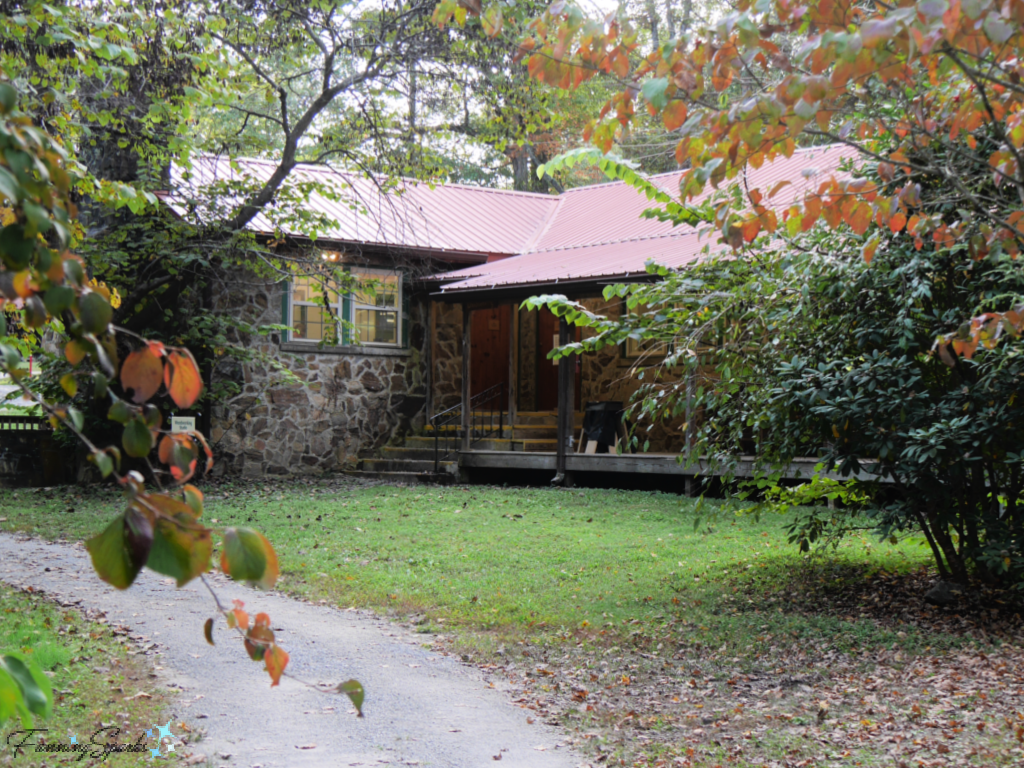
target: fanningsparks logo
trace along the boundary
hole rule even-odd
[[[173,741],[176,737],[171,730],[171,720],[166,723],[147,730],[134,742],[124,743],[118,740],[121,730],[114,726],[99,729],[86,741],[80,741],[77,735],[72,735],[65,741],[48,741],[45,736],[49,729],[30,729],[14,731],[7,736],[6,743],[16,757],[29,752],[54,754],[59,753],[78,754],[79,760],[89,757],[103,760],[113,754],[149,752],[151,759],[168,758],[175,748]],[[149,746],[151,739],[156,739],[156,748]]]

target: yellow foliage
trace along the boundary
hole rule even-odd
[[[119,293],[116,288],[111,289],[104,283],[98,281],[94,278],[89,281],[88,285],[107,299],[112,308],[116,309],[120,307],[122,300]]]

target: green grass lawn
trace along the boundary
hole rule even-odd
[[[320,479],[207,486],[206,522],[214,527],[245,525],[263,531],[279,553],[283,591],[345,607],[371,608],[410,621],[438,648],[456,651],[503,678],[528,716],[563,725],[576,747],[602,765],[665,766],[861,766],[936,765],[1007,766],[1024,764],[1024,714],[1015,685],[1024,691],[1022,650],[987,631],[959,630],[974,620],[923,608],[919,597],[930,581],[928,550],[913,536],[894,545],[855,535],[828,554],[801,555],[786,540],[785,517],[753,518],[739,502],[710,501],[698,521],[694,501],[668,494],[598,490],[364,486],[345,479]],[[75,489],[0,491],[0,527],[49,538],[82,539],[101,531],[121,503],[116,493]],[[1021,624],[1005,607],[989,626]]]
[[[120,731],[114,739],[120,743],[134,743],[143,732],[162,720],[166,709],[164,695],[155,688],[144,659],[130,655],[123,637],[113,634],[111,627],[85,619],[76,611],[59,607],[41,595],[28,593],[0,584],[0,652],[17,651],[34,660],[50,679],[55,701],[53,716],[36,720],[32,727],[47,730],[32,737],[32,743],[68,744],[73,735],[81,744],[88,744],[97,730],[116,728]],[[41,754],[28,750],[16,757],[7,742],[9,736],[24,728],[16,719],[0,725],[0,765],[35,766],[56,764],[93,765],[151,765],[149,752],[139,755],[112,755],[107,758],[87,756],[79,762],[77,754]],[[99,741],[103,743],[112,731],[104,731]]]
[[[858,620],[838,632],[837,621],[756,605],[741,596],[763,584],[782,583],[806,559],[785,541],[783,518],[752,519],[740,503],[706,502],[713,514],[695,528],[695,501],[669,494],[599,490],[288,485],[222,486],[208,490],[206,523],[216,526],[246,525],[262,530],[279,552],[284,589],[319,600],[427,616],[432,628],[485,630],[483,637],[501,642],[526,637],[574,636],[590,639],[629,636],[659,623],[699,627],[707,643],[747,650],[776,633],[808,640],[824,638],[842,649],[867,643],[912,645],[923,640],[912,630],[898,634]],[[0,495],[6,519],[1,526],[47,537],[85,538],[101,529],[117,508],[117,496],[24,491]],[[839,563],[872,569],[907,570],[928,561],[922,541],[911,538],[895,546],[853,536],[835,554]],[[927,646],[953,640],[930,637]]]

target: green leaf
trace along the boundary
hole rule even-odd
[[[1001,19],[998,12],[994,11],[986,16],[983,26],[986,36],[993,42],[997,44],[1005,43],[1014,34],[1014,27]]]
[[[26,238],[25,228],[20,224],[11,224],[0,230],[0,257],[7,268],[13,271],[19,271],[25,269],[29,264],[34,251],[35,239]]]
[[[0,657],[0,668],[12,678],[20,690],[25,707],[33,714],[43,717],[49,717],[53,708],[53,694],[48,678],[42,673],[34,662],[27,661],[21,654],[9,653]]]
[[[209,531],[201,527],[192,516],[182,512],[174,515],[174,519],[163,518],[157,519],[152,550],[146,566],[152,570],[175,579],[178,587],[182,586],[207,571],[212,553],[212,542]]]
[[[132,410],[128,404],[121,400],[117,400],[112,405],[108,411],[108,419],[125,425],[132,417]]]
[[[61,377],[60,382],[62,389],[67,393],[69,397],[73,398],[77,395],[78,385],[77,380],[74,374],[70,372]]]
[[[17,91],[8,83],[0,83],[0,114],[8,114],[15,110],[17,103]]]
[[[665,77],[646,80],[641,89],[644,98],[654,107],[659,110],[663,109],[667,106],[668,100],[666,94],[668,83],[668,79]]]
[[[99,470],[103,478],[109,477],[113,470],[113,460],[105,451],[98,451],[90,455],[90,458]]]
[[[17,201],[19,194],[20,186],[15,178],[6,168],[0,167],[0,197],[5,198],[12,203]],[[4,85],[0,83],[0,88]]]
[[[135,458],[143,458],[147,456],[153,447],[153,438],[149,428],[141,418],[136,417],[129,421],[124,430],[122,438],[122,443],[126,453]]]
[[[267,539],[253,529],[228,527],[224,533],[224,542],[221,563],[222,570],[234,579],[245,581],[264,588],[271,588],[276,581],[278,573],[277,557]]]
[[[359,717],[363,717],[362,706],[364,701],[365,693],[364,689],[361,683],[354,679],[351,679],[340,684],[336,690],[339,693],[343,693],[349,697],[356,709]]]
[[[84,415],[77,409],[69,406],[68,411],[68,418],[77,430],[82,431],[84,424]]]
[[[56,317],[71,306],[74,300],[75,295],[73,290],[66,286],[56,286],[49,289],[44,296],[44,304],[48,313],[52,316]]]
[[[109,303],[103,296],[96,292],[90,292],[81,298],[79,303],[80,317],[83,327],[89,332],[97,335],[105,333],[113,315],[113,311]]]
[[[0,724],[4,723],[9,718],[19,711],[19,708],[24,708],[24,703],[20,689],[13,678],[4,669],[0,669]],[[25,723],[26,727],[30,724]]]
[[[121,515],[114,519],[102,533],[89,539],[86,543],[86,547],[90,554],[94,568],[101,579],[119,589],[128,589],[145,563],[145,558],[139,558],[141,547],[130,542],[127,533],[128,525],[125,516]],[[136,521],[139,530],[131,532],[133,539],[137,536],[144,538],[144,528]]]

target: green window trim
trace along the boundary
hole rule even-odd
[[[290,301],[292,286],[291,281],[280,282],[281,292],[282,325],[291,327],[290,308]],[[291,339],[291,334],[289,330],[283,330],[281,333],[281,343],[288,343]]]

